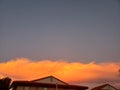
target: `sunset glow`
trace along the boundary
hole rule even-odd
[[[69,82],[89,82],[97,80],[114,80],[118,75],[119,64],[117,63],[99,63],[99,64],[92,62],[88,63],[72,62],[65,62],[64,60],[58,61],[45,60],[37,61],[33,61],[26,58],[18,58],[18,59],[7,61],[9,62],[1,62],[0,65],[0,76],[2,77],[6,77],[6,76],[10,77],[14,80],[31,80],[47,76],[52,75],[57,77],[64,81]]]

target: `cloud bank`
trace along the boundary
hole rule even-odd
[[[88,63],[72,62],[67,62],[63,60],[61,61],[43,60],[37,61],[33,61],[26,58],[16,58],[18,59],[10,60],[7,62],[1,62],[0,65],[0,77],[6,77],[6,76],[10,77],[14,80],[31,80],[47,76],[52,75],[59,78],[60,79],[66,82],[73,83],[73,82],[86,83],[96,83],[109,81],[112,82],[116,82],[117,86],[120,82],[118,79],[119,72],[118,71],[120,67],[120,63],[111,63],[113,62],[107,63],[96,63],[92,62]]]

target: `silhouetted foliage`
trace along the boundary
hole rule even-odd
[[[9,90],[9,88],[11,80],[9,77],[4,78],[0,79],[0,90]]]

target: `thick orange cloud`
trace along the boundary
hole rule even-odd
[[[119,63],[101,63],[97,64],[93,62],[89,63],[85,64],[87,63],[73,62],[65,62],[64,60],[62,61],[55,61],[47,60],[33,61],[26,58],[18,58],[18,59],[7,61],[9,62],[1,62],[0,65],[0,77],[4,77],[6,76],[10,77],[14,80],[19,80],[17,79],[24,80],[31,80],[39,78],[46,76],[51,75],[55,76],[62,80],[66,82],[86,82],[98,80],[114,80],[118,75]]]

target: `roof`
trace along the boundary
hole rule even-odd
[[[102,90],[105,86],[109,86],[115,89],[115,90],[119,90],[118,89],[114,87],[109,84],[105,84],[100,86],[95,87],[92,89],[90,90]]]
[[[43,87],[51,87],[55,88],[57,86],[59,88],[73,89],[88,89],[88,87],[84,86],[75,85],[71,85],[65,82],[64,82],[57,78],[52,76],[48,76],[43,78],[33,80],[31,81],[13,81],[11,85],[11,89],[13,87],[14,88],[18,86],[30,86]],[[57,83],[43,82],[38,82],[45,79],[46,79],[50,78],[48,79],[52,78],[58,81],[59,82],[61,82],[65,84]]]
[[[32,82],[35,82],[43,80],[48,79],[48,78],[55,79],[60,82],[67,85],[69,84],[53,76],[46,76],[48,77],[44,77],[39,79],[32,80]],[[48,82],[43,82],[46,83]]]
[[[11,89],[12,87],[23,86],[33,86],[40,87],[38,86],[43,87],[56,87],[56,85],[57,85],[58,88],[62,88],[73,89],[87,89],[89,88],[85,86],[71,85],[66,85],[56,84],[45,83],[40,83],[29,81],[13,81],[12,86],[11,84]]]

